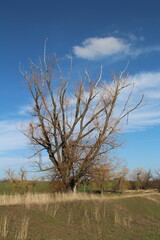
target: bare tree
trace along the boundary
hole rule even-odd
[[[117,180],[117,190],[122,193],[122,191],[128,187],[127,185],[128,181],[127,180],[127,176],[129,172],[129,170],[130,169],[126,168],[126,166],[122,166],[120,171],[117,173],[117,177],[114,179]]]
[[[16,171],[11,169],[10,168],[5,170],[6,176],[6,178],[4,180],[10,181],[12,184],[12,188],[13,192],[23,193],[30,192],[28,191],[33,192],[36,184],[36,179],[34,178],[31,180],[27,180],[27,170],[24,168],[22,167]]]
[[[114,156],[114,157],[106,159],[107,160],[103,162],[105,163],[97,163],[97,165],[93,167],[93,168],[90,174],[90,181],[93,181],[98,187],[102,194],[103,194],[104,190],[108,183],[112,181],[112,182],[116,180],[117,182],[117,189],[120,190],[121,190],[123,181],[125,180],[125,176],[127,175],[128,171],[124,163],[121,159]]]
[[[5,170],[6,176],[5,180],[6,178],[6,180],[12,182],[10,183],[14,183],[17,179],[17,176],[15,175],[15,171],[9,168]]]
[[[143,182],[143,188],[146,189],[150,188],[151,183],[150,185],[150,183],[152,178],[152,175],[151,170],[147,170],[149,171],[145,171]]]
[[[133,105],[130,104],[130,101],[134,86],[132,82],[129,81],[128,76],[124,76],[124,72],[120,73],[118,76],[114,75],[111,83],[102,84],[102,68],[98,78],[95,82],[91,80],[91,76],[85,70],[84,79],[78,83],[76,88],[73,87],[73,82],[71,82],[72,64],[69,74],[64,78],[57,58],[47,58],[44,53],[44,62],[37,65],[30,61],[30,73],[20,70],[23,76],[26,80],[34,103],[32,114],[33,118],[30,122],[27,129],[22,132],[30,139],[30,143],[35,149],[34,156],[38,154],[39,158],[37,162],[40,171],[46,171],[51,170],[56,180],[58,179],[62,181],[67,191],[76,189],[77,185],[88,175],[96,164],[101,162],[109,151],[118,147],[121,145],[118,135],[120,132],[120,124],[121,120],[128,116],[129,113],[138,108],[141,104],[143,97],[142,95],[139,101]],[[129,92],[125,99],[125,103],[117,108],[118,100],[121,93],[129,88]],[[42,151],[47,152],[50,164],[45,166],[42,156]]]
[[[135,189],[137,189],[137,190],[142,188],[142,182],[144,174],[144,170],[141,168],[136,168],[136,170],[135,168],[131,174],[131,180],[132,180],[134,184],[133,184]]]
[[[19,173],[19,177],[20,181],[26,181],[27,179],[27,173],[26,169],[22,168],[20,168],[19,171],[18,175]]]
[[[135,188],[138,189],[148,189],[150,185],[150,181],[152,177],[151,170],[147,171],[146,171],[142,168],[137,168],[135,169],[134,169],[131,175],[131,178],[134,182]]]
[[[102,194],[103,194],[106,186],[110,179],[111,181],[112,177],[111,167],[109,163],[101,165],[98,165],[94,167],[93,168],[90,174],[90,181],[93,181],[97,186]]]
[[[153,181],[153,185],[156,189],[157,187],[157,189],[160,193],[160,170],[158,169],[159,170],[155,170],[156,176],[154,176]]]

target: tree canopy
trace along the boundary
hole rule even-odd
[[[122,71],[119,75],[113,75],[112,81],[105,83],[102,80],[102,68],[97,81],[92,81],[89,73],[85,71],[83,80],[76,82],[76,87],[73,87],[73,82],[71,82],[72,68],[72,63],[68,76],[64,77],[58,61],[56,57],[48,58],[44,55],[44,63],[36,64],[30,61],[30,73],[20,71],[27,82],[30,93],[33,101],[32,112],[32,118],[27,127],[23,132],[29,139],[32,146],[34,146],[35,154],[39,156],[39,160],[37,161],[38,166],[41,171],[52,171],[54,178],[62,181],[66,190],[73,190],[80,182],[89,177],[92,170],[97,164],[102,164],[108,160],[108,155],[109,151],[118,147],[122,144],[118,136],[121,130],[120,123],[129,113],[138,108],[141,104],[143,96],[135,103],[131,105],[130,101],[134,85]],[[125,97],[124,103],[119,106],[118,103],[120,94],[126,89],[130,89]],[[50,164],[46,166],[43,161],[41,153],[44,151],[47,152]]]

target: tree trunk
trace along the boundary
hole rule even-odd
[[[73,189],[73,193],[76,194],[77,192],[77,185],[75,185]]]
[[[76,194],[77,190],[77,187],[78,185],[73,178],[71,179],[67,182],[68,183],[64,182],[65,190],[67,192],[71,192],[75,194]]]
[[[70,188],[73,193],[76,194],[77,190],[77,184],[74,179],[71,179],[70,184]]]

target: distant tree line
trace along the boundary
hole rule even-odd
[[[114,168],[108,165],[98,166],[93,169],[92,175],[81,183],[78,190],[84,192],[92,192],[104,194],[106,192],[115,192],[122,193],[128,190],[143,190],[154,189],[160,192],[160,172],[158,171],[151,172],[151,170],[146,171],[142,168],[137,168],[131,171],[125,166],[121,165],[121,161],[118,161],[117,165]],[[40,179],[36,178],[32,179],[27,179],[27,172],[24,168],[20,168],[16,173],[14,170],[8,169],[5,171],[6,175],[0,182],[9,182],[12,186],[12,193],[21,193],[34,192],[36,184],[40,181],[48,181],[48,187],[46,188],[46,192],[64,192],[65,188],[62,181],[52,180],[49,175],[45,178],[41,177]]]

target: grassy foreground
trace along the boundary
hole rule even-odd
[[[15,196],[0,196],[0,239],[5,240],[75,240],[143,240],[160,240],[160,194],[150,194],[139,197],[114,197],[110,198],[78,194],[78,196],[70,195],[58,195],[54,197],[51,195],[29,195],[25,197],[23,196]]]

